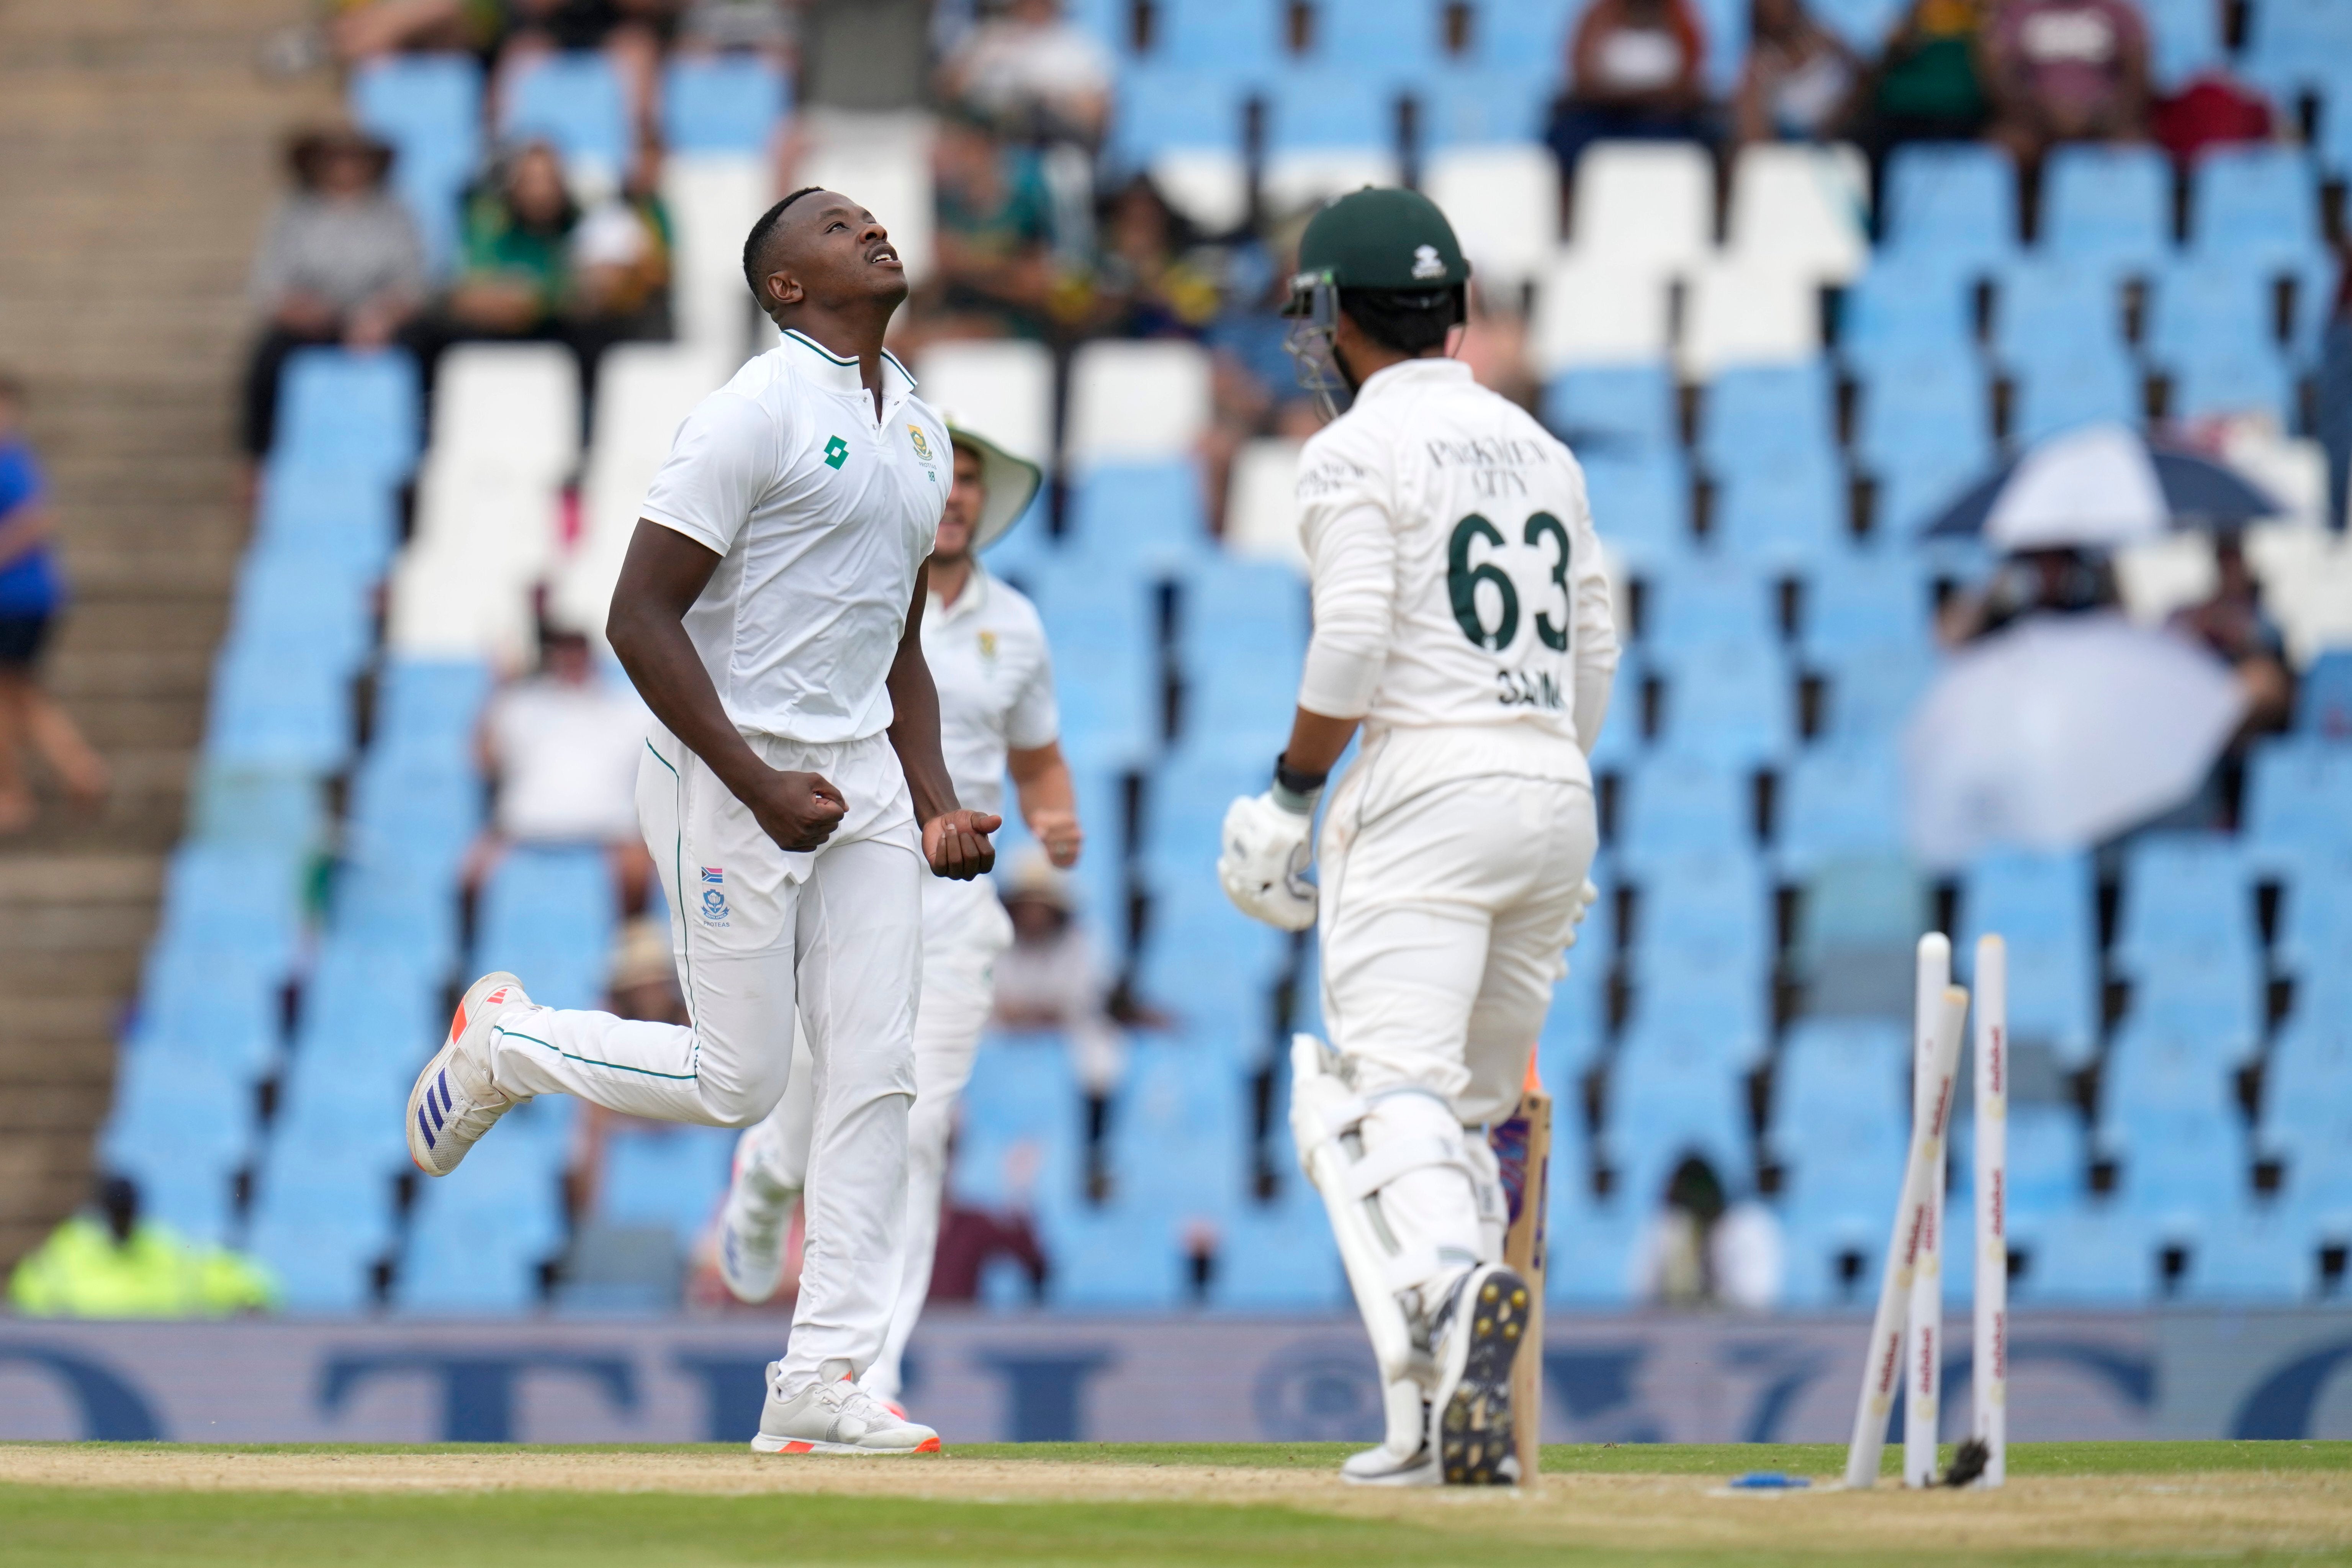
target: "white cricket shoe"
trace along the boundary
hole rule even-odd
[[[1342,1480],[1352,1485],[1405,1488],[1435,1487],[1442,1483],[1436,1451],[1425,1439],[1421,1448],[1411,1457],[1401,1457],[1384,1444],[1351,1456],[1341,1467]]]
[[[444,1176],[456,1168],[469,1150],[506,1111],[530,1097],[510,1096],[498,1089],[493,1082],[490,1036],[495,1024],[508,1014],[532,1005],[514,974],[495,971],[476,980],[458,1003],[444,1047],[429,1060],[415,1083],[407,1105],[407,1143],[414,1163],[427,1175]]]
[[[768,1389],[760,1430],[751,1442],[754,1452],[775,1454],[835,1454],[883,1456],[940,1452],[940,1442],[934,1429],[900,1418],[852,1380],[847,1361],[829,1361],[822,1364],[818,1380],[787,1398],[781,1385],[782,1363],[770,1363],[767,1369]]]
[[[1434,1324],[1439,1379],[1432,1402],[1432,1440],[1444,1485],[1517,1485],[1520,1477],[1514,1449],[1510,1384],[1513,1365],[1527,1327],[1531,1302],[1526,1283],[1505,1264],[1485,1264],[1473,1268],[1458,1282]]]
[[[794,1194],[763,1176],[749,1152],[753,1137],[761,1130],[755,1125],[739,1140],[730,1187],[720,1209],[716,1252],[719,1276],[732,1296],[749,1305],[768,1301],[780,1287],[783,1271],[785,1245]]]

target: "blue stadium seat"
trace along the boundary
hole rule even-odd
[[[1571,447],[1581,463],[1637,458],[1679,448],[1679,418],[1674,377],[1664,363],[1580,367],[1558,374],[1544,389],[1540,413],[1547,426]]]
[[[1930,647],[1934,608],[1928,578],[1916,557],[1891,548],[1863,553],[1843,554],[1818,562],[1806,574],[1801,608],[1801,647],[1809,657],[1832,655],[1849,649],[1909,646],[1923,651]]]
[[[1779,640],[1777,586],[1751,563],[1705,559],[1647,578],[1643,620],[1643,640],[1657,648],[1688,648],[1720,643],[1747,647],[1770,646]]]
[[[1338,1311],[1352,1300],[1323,1205],[1302,1179],[1286,1181],[1282,1200],[1271,1205],[1248,1204],[1230,1214],[1221,1226],[1213,1300],[1216,1306],[1233,1310]],[[1295,1177],[1295,1166],[1285,1166],[1286,1173]]]
[[[1661,898],[1643,906],[1645,915],[1654,911],[1662,924],[1653,929],[1671,934],[1640,943],[1630,952],[1626,973],[1634,991],[1629,1026],[1688,1030],[1714,1039],[1720,1058],[1746,1067],[1761,1060],[1772,1029],[1771,961],[1738,929],[1747,908],[1744,889],[1736,889],[1734,910],[1705,910],[1703,919],[1684,919],[1709,889],[1688,879],[1653,879],[1644,889],[1657,889]]]
[[[1267,688],[1301,666],[1308,638],[1308,594],[1299,575],[1286,564],[1241,561],[1219,555],[1189,571],[1181,584],[1179,660],[1185,684],[1181,721],[1183,741],[1231,752],[1254,751],[1263,757],[1280,748],[1290,726],[1289,702]]]
[[[2223,66],[2225,56],[2220,8],[2199,0],[2144,0],[2141,8],[2150,32],[2152,77],[2161,91],[2178,91],[2197,73]]]
[[[2352,177],[2352,112],[2347,112],[2343,106],[2344,97],[2343,89],[2340,86],[2332,96],[2331,111],[2323,110],[2320,127],[2319,148],[2321,163],[2336,178]]]
[[[1582,1173],[1556,1163],[1548,1215],[1546,1297],[1549,1304],[1581,1310],[1617,1311],[1633,1305],[1636,1250],[1656,1210],[1653,1195],[1629,1196],[1622,1184],[1606,1201],[1594,1198]]]
[[[1381,80],[1416,76],[1439,56],[1443,47],[1441,7],[1432,0],[1349,0],[1344,8],[1328,5],[1316,7],[1307,61],[1315,65],[1348,68]]]
[[[1270,74],[1271,102],[1268,107],[1267,148],[1270,153],[1338,149],[1388,153],[1398,144],[1397,95],[1393,87],[1352,69],[1289,66]]]
[[[1713,548],[1728,558],[1748,561],[1782,571],[1800,570],[1853,549],[1848,488],[1844,470],[1832,447],[1791,447],[1754,451],[1717,472],[1709,537]]]
[[[1690,479],[1680,451],[1659,450],[1642,455],[1580,454],[1592,514],[1611,549],[1637,571],[1668,565],[1687,559],[1695,550],[1690,527]]]
[[[1901,1186],[1908,1143],[1908,1039],[1902,1026],[1891,1022],[1856,1019],[1803,1022],[1791,1032],[1776,1068],[1766,1146],[1785,1172],[1780,1208],[1790,1245],[1785,1304],[1799,1310],[1867,1300],[1874,1291],[1889,1223]],[[1861,1266],[1849,1274],[1849,1257]]]
[[[1200,472],[1191,462],[1103,465],[1090,468],[1078,478],[1070,498],[1069,531],[1063,540],[1064,554],[1082,558],[1087,571],[1120,570],[1131,574],[1163,574],[1202,563],[1213,547],[1208,533]]]
[[[2099,1014],[2095,904],[2091,865],[2083,856],[2000,853],[1978,861],[1965,877],[1960,904],[1961,933],[1955,951],[1972,953],[1977,935],[1997,931],[2006,939],[2010,968],[2009,1024],[2014,1039],[2047,1041],[2063,1061],[2078,1066],[2095,1046]]]
[[[2017,251],[2017,182],[2013,164],[2001,150],[1981,143],[1909,143],[1895,149],[1886,164],[1883,255],[1926,256],[1979,271],[1997,268]]]
[[[1985,476],[1990,464],[1974,461],[1956,451],[1916,454],[1905,461],[1876,469],[1872,526],[1874,536],[1888,548],[1920,548],[1920,536],[1948,507]],[[1979,575],[1979,541],[1935,541],[1927,549],[1964,555],[1964,564],[1955,569],[1959,575]]]
[[[494,680],[486,662],[468,659],[420,659],[411,657],[388,658],[378,680],[375,727],[378,743],[403,749],[418,744],[430,747],[467,747]]]
[[[1811,453],[1833,449],[1835,441],[1832,378],[1826,362],[1817,359],[1796,364],[1728,367],[1713,377],[1700,404],[1696,448],[1713,469],[1736,471],[1765,452],[1791,450]]]
[[[2121,1163],[2119,1199],[2160,1236],[2194,1240],[2220,1214],[2246,1195],[2249,1184],[2246,1142],[2230,1099],[2229,1076],[2204,1041],[2161,1020],[2127,1023],[2109,1053],[2103,1071],[2098,1135],[2100,1148]]]
[[[455,969],[457,957],[458,915],[457,889],[444,865],[418,865],[409,858],[388,856],[347,861],[338,870],[333,891],[333,934],[361,949],[399,954],[420,974],[444,973]]]
[[[1611,1068],[1601,1142],[1610,1165],[1618,1174],[1617,1194],[1645,1215],[1655,1211],[1669,1175],[1685,1157],[1695,1154],[1707,1162],[1728,1188],[1744,1188],[1753,1163],[1741,1064],[1726,1060],[1717,1041],[1706,1030],[1639,1023],[1630,1028]]]
[[[1773,953],[1775,938],[1770,888],[1756,858],[1736,850],[1672,856],[1642,868],[1632,946],[1644,977],[1676,985],[1679,966],[1713,959],[1740,967],[1761,981]]]
[[[506,142],[543,139],[552,143],[567,166],[598,169],[614,180],[627,173],[635,142],[625,89],[611,60],[600,51],[576,50],[545,56],[517,69],[505,82],[499,135]]]
[[[676,1237],[681,1249],[690,1249],[710,1222],[728,1187],[737,1132],[730,1129],[674,1126],[621,1128],[607,1135],[604,1172],[598,1188],[598,1216],[608,1224],[665,1226]]]
[[[2315,1297],[2320,1287],[2318,1238],[2306,1213],[2293,1204],[2256,1199],[2224,1212],[2196,1241],[2189,1252],[2188,1271],[2178,1291],[2178,1299],[2197,1303],[2287,1303]]]
[[[1577,945],[1568,952],[1569,974],[1556,985],[1538,1042],[1538,1069],[1556,1096],[1572,1094],[1572,1084],[1594,1063],[1607,1032],[1607,980],[1611,957],[1604,910],[1597,905],[1580,931]],[[1603,888],[1601,905],[1614,903],[1611,889]]]
[[[561,1145],[502,1124],[499,1135],[486,1139],[471,1151],[460,1173],[450,1179],[425,1184],[419,1194],[395,1284],[394,1301],[404,1312],[515,1314],[529,1309],[540,1300],[540,1266],[555,1257],[564,1241],[560,1200]]]
[[[2345,81],[2341,63],[2352,50],[2352,18],[2333,0],[2265,0],[2252,9],[2239,69],[2252,80],[2291,103],[2305,91],[2329,93],[2331,109],[2341,108],[2336,96]]]
[[[666,149],[672,153],[763,153],[789,106],[788,84],[772,63],[752,54],[737,54],[708,58],[673,58],[665,68],[662,110]]]
[[[2313,727],[2306,721],[2305,736],[2257,741],[2249,759],[2242,829],[2251,859],[2263,870],[2287,870],[2310,858],[2352,853],[2352,749],[2308,737]],[[2307,676],[2302,712],[2309,716],[2312,707]]]
[[[1877,511],[1881,539],[1909,538],[1927,520],[1921,513],[1990,468],[1995,458],[1990,400],[1984,374],[1974,353],[1924,350],[1886,356],[1874,366],[1860,391],[1854,449],[1859,462],[1878,479],[1883,498]]]
[[[2332,648],[2320,653],[2302,676],[2296,706],[2295,727],[2296,734],[2315,736],[2336,744],[2352,741],[2352,649]]]
[[[1243,1205],[1246,1171],[1245,1132],[1247,1079],[1210,1040],[1147,1036],[1135,1040],[1108,1136],[1110,1164],[1118,1198],[1188,1220],[1205,1223]]]
[[[609,858],[601,847],[565,848],[519,846],[509,850],[482,889],[478,942],[470,967],[476,973],[507,969],[520,977],[535,1002],[561,1008],[594,1008],[602,998],[606,961],[615,918],[615,898]]]
[[[2011,1227],[2027,1261],[2023,1270],[2011,1280],[2011,1300],[2021,1306],[2126,1308],[2143,1306],[2155,1296],[2156,1259],[2153,1243],[2140,1221],[2117,1202],[2088,1202],[2027,1226]]]
[[[485,786],[470,767],[418,752],[388,750],[382,746],[372,748],[355,779],[346,846],[353,858],[370,866],[398,867],[446,888],[453,886],[457,865],[484,819]]]
[[[1121,574],[1107,579],[1117,586],[1106,592],[1105,576],[1066,558],[1030,585],[1055,658],[1056,692],[1066,752],[1104,765],[1139,761],[1160,739],[1156,603],[1147,585]]]
[[[1419,134],[1423,151],[1439,151],[1461,146],[1526,142],[1538,138],[1543,131],[1553,79],[1549,58],[1539,68],[1478,69],[1450,67],[1417,71],[1409,87],[1420,107]]]
[[[422,1037],[402,1033],[400,1018],[354,1015],[352,1027],[366,1038],[357,1044],[312,1038],[303,1042],[318,1048],[296,1050],[279,1081],[278,1103],[270,1135],[270,1160],[287,1159],[306,1169],[329,1163],[386,1184],[411,1166],[405,1142],[404,1101],[415,1076],[441,1037],[438,1029]]]
[[[1888,363],[1966,360],[1975,345],[1974,279],[1938,258],[1915,253],[1882,255],[1843,291],[1837,314],[1837,353],[1848,367],[1868,379]]]
[[[448,967],[432,963],[430,953],[367,941],[340,921],[320,951],[303,990],[295,1053],[300,1076],[307,1083],[324,1073],[337,1084],[363,1084],[385,1092],[404,1093],[420,1066],[443,1039],[447,1024],[441,986]]]
[[[2008,1215],[2012,1224],[2034,1225],[2065,1212],[2085,1201],[2089,1148],[2082,1121],[2069,1107],[2013,1101],[2009,1110],[2006,1190]]]
[[[2279,969],[2288,973],[2310,976],[2324,973],[2352,973],[2352,855],[2313,855],[2292,867],[2284,888],[2278,915],[2279,940],[2274,955]]]
[[[993,1032],[983,1038],[971,1079],[959,1102],[959,1148],[950,1173],[950,1186],[959,1202],[995,1210],[1027,1208],[1040,1200],[1051,1206],[1078,1202],[1082,1101],[1064,1038],[1059,1034]]]
[[[2251,406],[2267,406],[2283,418],[2290,415],[2291,377],[2274,338],[2273,281],[2250,257],[2226,256],[2175,264],[2156,281],[2146,345],[2149,356],[2170,370],[2176,381],[2170,414],[2177,418]]]
[[[2122,350],[2122,296],[2113,275],[2073,257],[2054,257],[2007,268],[2000,276],[1993,318],[1992,345],[1997,357],[2013,368],[2021,369],[2054,360],[2062,361],[2089,350]]]
[[[1788,874],[1802,877],[1834,859],[1899,858],[1903,850],[1901,778],[1893,754],[1885,747],[1822,746],[1803,750],[1782,773],[1775,849],[1778,865]]]
[[[297,661],[291,649],[278,646],[237,646],[234,641],[217,655],[214,666],[212,710],[208,717],[203,755],[208,764],[250,769],[305,770],[322,774],[341,770],[352,752],[353,719],[349,665],[328,660]]]
[[[437,269],[446,269],[455,256],[457,242],[459,194],[482,160],[482,69],[474,57],[458,54],[392,55],[365,63],[353,72],[351,86],[352,110],[357,122],[396,150],[391,182],[417,221],[428,260]]]
[[[1719,642],[1654,652],[1647,664],[1666,680],[1660,742],[1683,754],[1717,762],[1728,767],[1757,767],[1773,764],[1796,746],[1794,676],[1777,644],[1748,647]]]
[[[1494,68],[1523,68],[1531,61],[1540,61],[1548,69],[1565,57],[1571,28],[1584,7],[1585,0],[1484,0],[1474,7],[1471,45],[1475,58]]]
[[[2123,970],[2141,976],[2183,952],[2219,953],[2246,961],[2255,957],[2260,946],[2249,868],[2239,845],[2231,835],[2152,832],[2137,838],[2126,847],[2115,956]]]
[[[1883,850],[1875,853],[1839,853],[1808,865],[1806,857],[1797,858],[1801,886],[1790,957],[1791,975],[1802,987],[1806,1013],[1821,1017],[1895,1017],[1912,1006],[1916,938],[1928,926],[1929,895],[1926,879],[1905,858]]]
[[[281,977],[293,956],[301,927],[301,854],[280,847],[191,842],[173,851],[168,871],[158,939],[195,952],[233,953],[268,977]]]
[[[2144,271],[2156,267],[2171,253],[2172,175],[2166,155],[2154,147],[2070,143],[2053,149],[2044,164],[2039,248],[2045,255],[2110,270]]]
[[[2145,390],[2137,366],[2120,348],[2082,345],[2078,352],[2037,359],[2020,369],[2011,420],[2012,439],[2030,446],[2067,430],[2095,423],[2115,422],[2136,426],[2145,423]]]
[[[1753,817],[1748,781],[1743,773],[1706,759],[1662,752],[1652,755],[1626,780],[1618,798],[1615,851],[1628,867],[1643,867],[1666,858],[1696,853],[1746,853],[1752,844]]]
[[[2301,1009],[2283,1031],[2265,1066],[2258,1143],[2263,1156],[2284,1162],[2286,1194],[2307,1207],[2340,1207],[2352,1203],[2352,1015],[2331,1007]]]
[[[310,346],[289,354],[281,372],[272,487],[278,471],[322,472],[349,489],[366,479],[394,486],[414,469],[421,447],[421,397],[416,363],[407,352],[395,347],[366,352]]]
[[[2173,376],[2167,417],[2177,420],[2191,420],[2262,410],[2291,425],[2299,397],[2291,368],[2280,355],[2257,343],[2216,353],[2200,353],[2181,362]]]
[[[1827,0],[1825,4],[1811,8],[1814,16],[1836,33],[1859,57],[1871,58],[1878,54],[1906,11],[1900,0]]]
[[[1169,1310],[1184,1300],[1185,1225],[1172,1215],[1121,1200],[1096,1208],[1046,1209],[1040,1216],[1040,1239],[1054,1265],[1047,1297],[1055,1307],[1070,1310]]]
[[[335,572],[320,560],[282,556],[268,552],[249,552],[239,572],[229,629],[228,651],[305,660],[347,678],[363,663],[373,644],[373,626],[368,578],[352,568]]]
[[[1232,907],[1213,879],[1197,873],[1152,887],[1150,919],[1136,976],[1138,986],[1150,1000],[1179,1016],[1200,1047],[1234,1064],[1262,1060],[1272,1042],[1274,988],[1288,965],[1292,943],[1284,934],[1248,919]]]
[[[144,968],[139,1005],[124,1047],[129,1050],[161,1053],[183,1059],[206,1062],[232,1079],[249,1079],[262,1077],[281,1048],[282,973],[277,964],[242,961],[234,950],[195,946],[166,938],[151,947]]]
[[[1824,680],[1823,712],[1820,740],[1839,743],[1890,744],[1899,733],[1936,673],[1935,657],[1913,640],[1900,643],[1854,646],[1810,658],[1807,661]]]
[[[2159,952],[2139,969],[2131,991],[2131,1021],[2179,1032],[2198,1041],[2212,1060],[2224,1064],[2242,1061],[2256,1048],[2263,1032],[2263,981],[2259,955],[2250,949],[2218,946],[2210,948],[2178,948]]]
[[[1243,142],[1244,85],[1232,76],[1207,70],[1154,66],[1129,70],[1120,80],[1109,135],[1118,156],[1139,164],[1164,152],[1198,149],[1221,150],[1240,154]]]
[[[114,1106],[101,1132],[98,1150],[105,1169],[137,1182],[145,1215],[197,1241],[217,1244],[227,1239],[234,1173],[243,1165],[252,1147],[257,1104],[252,1082],[198,1055],[135,1050],[124,1056],[118,1068]]]
[[[381,578],[399,547],[396,500],[390,487],[356,482],[339,471],[300,468],[279,461],[267,469],[257,512],[254,556],[280,561],[316,563],[331,574],[366,581]]]
[[[2299,264],[2325,249],[2319,224],[2319,179],[2309,151],[2287,144],[2247,144],[2212,148],[2199,155],[2190,176],[2191,254],[2200,260],[2239,258],[2258,264]]]
[[[393,1238],[391,1183],[382,1175],[356,1170],[333,1161],[298,1158],[274,1149],[260,1181],[246,1250],[273,1275],[287,1310],[296,1314],[353,1315],[373,1304],[373,1267],[390,1251]]]
[[[1158,8],[1158,34],[1151,58],[1157,63],[1210,72],[1244,75],[1266,70],[1283,58],[1285,16],[1278,0],[1170,0]],[[1120,97],[1126,97],[1129,84],[1122,81]]]

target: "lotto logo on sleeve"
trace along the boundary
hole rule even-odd
[[[828,467],[837,470],[842,468],[849,452],[848,444],[842,438],[836,436],[829,438],[824,450],[824,461]]]

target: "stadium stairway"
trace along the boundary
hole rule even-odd
[[[0,362],[29,383],[31,435],[49,474],[78,602],[48,663],[52,688],[114,768],[118,792],[103,816],[76,818],[51,800],[35,834],[0,842],[0,1272],[84,1196],[94,1129],[108,1105],[115,1030],[152,924],[163,854],[179,837],[209,671],[247,523],[234,499],[230,415],[247,318],[244,285],[256,238],[279,179],[278,138],[292,122],[333,111],[336,93],[323,72],[289,82],[262,78],[254,65],[268,33],[308,17],[302,0],[189,0],[161,9],[143,0],[78,0],[72,5],[0,6]]]

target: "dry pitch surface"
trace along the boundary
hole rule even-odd
[[[0,1445],[0,1562],[12,1568],[72,1563],[496,1563],[501,1568],[644,1563],[1451,1563],[2352,1562],[2352,1443],[2017,1445],[2003,1491],[1844,1494],[1827,1486],[1843,1456],[1828,1447],[1548,1448],[1546,1476],[1528,1492],[1385,1492],[1345,1488],[1334,1476],[1340,1446],[967,1446],[934,1459],[763,1458],[732,1447],[581,1448]],[[1811,1492],[1742,1495],[1724,1489],[1728,1477],[1760,1468],[1817,1477]]]

